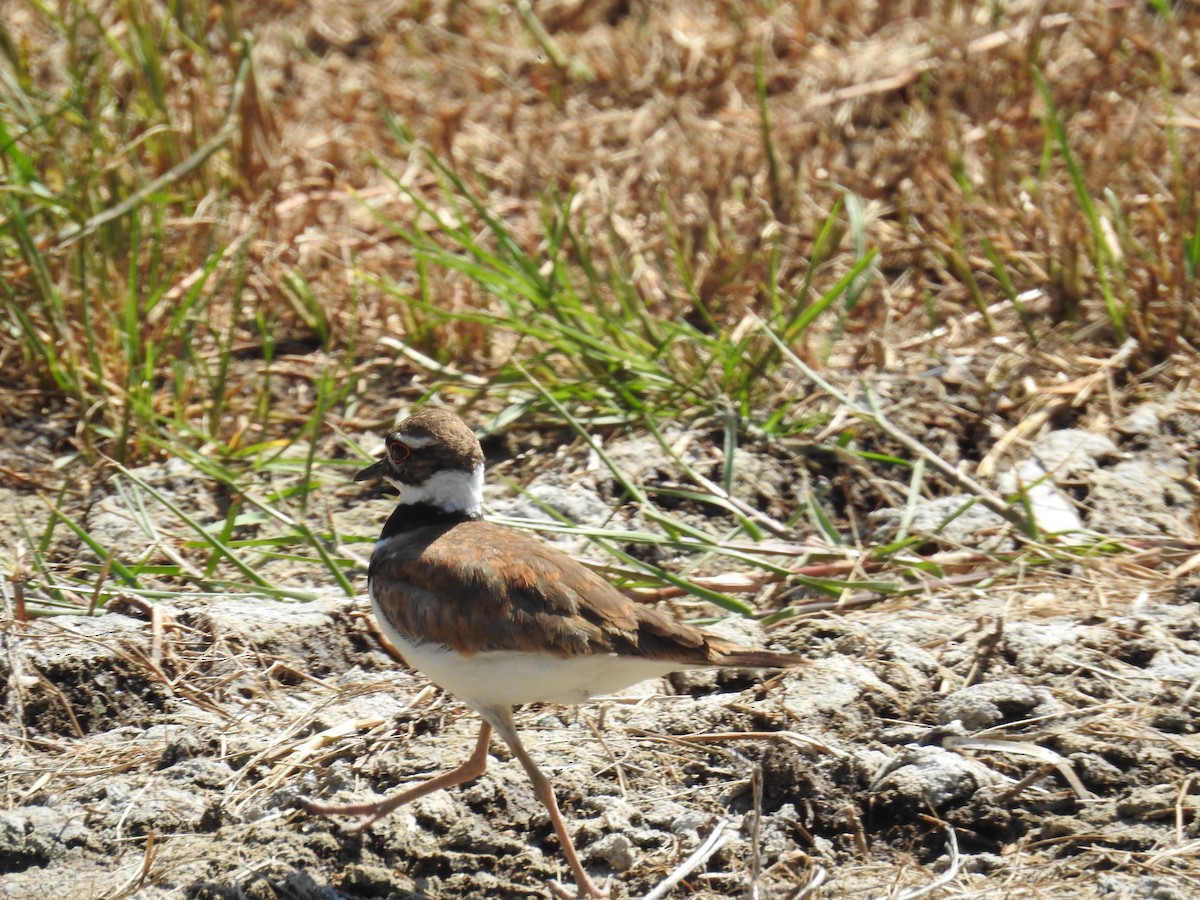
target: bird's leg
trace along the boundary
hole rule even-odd
[[[304,808],[311,813],[328,816],[341,815],[358,817],[360,821],[346,831],[353,834],[364,831],[377,821],[401,806],[435,791],[448,788],[471,781],[482,775],[486,768],[488,747],[492,726],[485,720],[481,726],[476,746],[470,757],[460,766],[450,771],[434,777],[418,785],[401,790],[379,801],[348,803],[325,803],[308,800],[303,801]]]
[[[542,773],[523,746],[513,721],[511,708],[490,708],[486,714],[500,736],[504,739],[523,766],[532,783],[536,796],[546,808],[568,864],[572,871],[578,890],[578,898],[608,898],[608,893],[597,886],[586,873],[580,861],[557,804],[553,788],[548,778]]]

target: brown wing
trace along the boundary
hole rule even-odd
[[[370,565],[373,590],[395,626],[405,634],[475,652],[494,650],[550,651],[562,656],[598,653],[613,653],[702,665],[785,666],[799,664],[800,657],[739,648],[654,609],[632,602],[598,575],[560,551],[526,535],[484,522],[470,521],[445,529],[420,529],[392,537],[377,550]]]

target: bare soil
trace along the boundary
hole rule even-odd
[[[1200,588],[1148,575],[1174,537],[1165,526],[1142,557],[1124,554],[1091,567],[1035,570],[1021,580],[808,615],[764,633],[750,623],[727,622],[741,640],[770,643],[807,654],[810,665],[784,673],[696,673],[651,683],[582,709],[527,707],[518,720],[553,781],[588,868],[620,897],[637,897],[655,888],[715,831],[720,846],[668,896],[797,896],[806,884],[825,881],[811,896],[894,896],[944,880],[945,896],[1186,898],[1200,890],[1195,778],[1200,756],[1196,711],[1200,678]],[[3,631],[5,808],[0,814],[0,896],[15,898],[480,897],[546,896],[550,880],[567,877],[549,825],[517,762],[496,742],[489,771],[474,784],[419,800],[358,836],[296,807],[300,796],[351,798],[382,792],[454,765],[469,752],[478,723],[472,714],[388,657],[374,637],[366,604],[331,595],[311,603],[176,597],[154,614],[141,603],[115,601],[104,615],[7,622]],[[1196,501],[1160,493],[1156,507],[1149,471],[1170,471],[1196,450],[1195,407],[1183,405],[1136,418],[1157,433],[1128,434],[1116,450],[1067,432],[1087,518],[1111,523],[1124,506],[1185,528]],[[376,528],[391,506],[344,488],[332,500],[365,534]],[[205,516],[204,491],[178,478],[175,499]],[[1123,469],[1129,493],[1108,508],[1100,486]],[[576,493],[603,515],[612,487],[601,482]],[[553,472],[573,465],[569,452],[535,478],[552,500]],[[516,512],[510,491],[493,486],[492,506]],[[750,470],[765,478],[781,464],[764,453]],[[704,613],[703,604],[679,604],[683,616]]]

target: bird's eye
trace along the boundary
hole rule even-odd
[[[392,462],[398,464],[407,459],[411,454],[411,450],[409,446],[398,440],[389,442],[388,449],[388,453]]]

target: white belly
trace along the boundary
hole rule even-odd
[[[523,651],[485,651],[466,656],[437,643],[416,644],[394,629],[376,608],[375,613],[381,628],[410,666],[419,671],[435,683],[477,710],[491,706],[515,706],[536,702],[576,704],[595,696],[611,693],[648,679],[691,667],[685,664],[618,656],[614,654],[596,654],[561,657]]]

